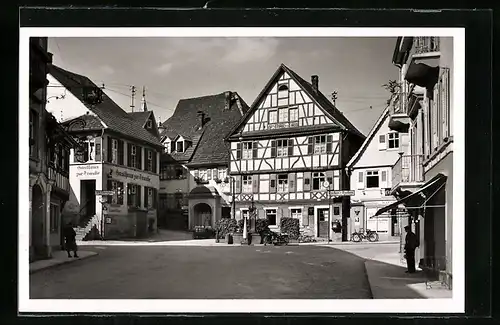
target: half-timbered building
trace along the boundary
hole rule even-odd
[[[234,180],[234,214],[237,220],[249,214],[249,207],[256,208],[258,218],[267,218],[270,228],[278,228],[282,217],[299,218],[302,229],[319,238],[328,238],[332,228],[328,221],[342,220],[345,226],[349,213],[349,198],[331,197],[331,190],[349,190],[349,176],[345,168],[346,164],[359,148],[366,137],[318,90],[319,76],[312,76],[310,84],[282,63],[254,102],[250,109],[225,138],[231,145],[230,175]]]

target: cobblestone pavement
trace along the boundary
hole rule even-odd
[[[337,299],[364,299],[371,298],[369,286],[365,272],[363,258],[334,248],[315,246],[273,246],[197,247],[89,246],[85,249],[97,251],[99,255],[94,258],[52,268],[30,275],[30,298],[35,299],[45,298],[110,299],[155,299],[274,299]]]

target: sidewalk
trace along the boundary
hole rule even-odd
[[[29,267],[30,271],[30,274],[52,267],[59,265],[75,262],[84,259],[94,256],[98,255],[98,253],[90,251],[78,251],[79,258],[68,258],[66,251],[56,251],[52,253],[52,259],[41,260],[30,263]]]

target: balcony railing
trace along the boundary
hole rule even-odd
[[[440,50],[440,46],[439,37],[415,37],[413,41],[414,42],[415,52],[417,54],[427,53],[432,52],[437,52]]]
[[[424,181],[423,168],[423,155],[401,155],[397,161],[394,165],[392,169],[392,179],[393,189],[405,183],[419,183]]]

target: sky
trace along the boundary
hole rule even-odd
[[[49,39],[49,50],[53,55],[53,64],[70,71],[86,76],[99,85],[104,84],[105,93],[126,111],[131,111],[131,85],[137,88],[135,104],[137,110],[140,105],[143,86],[146,86],[146,97],[149,109],[154,111],[156,119],[163,121],[170,117],[180,99],[221,93],[228,90],[237,92],[248,105],[252,103],[282,62],[309,82],[312,75],[319,75],[319,89],[330,99],[332,91],[337,91],[336,105],[363,134],[367,135],[382,112],[390,95],[382,86],[390,80],[398,80],[398,68],[391,64],[396,37],[300,37],[194,38],[167,37],[143,38],[58,37]]]

